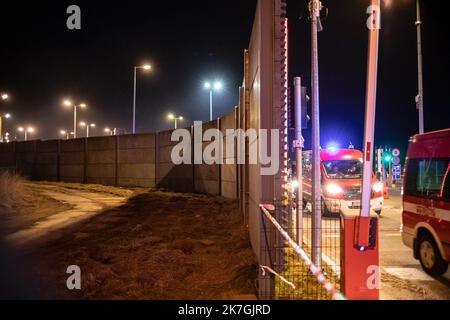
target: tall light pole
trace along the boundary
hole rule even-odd
[[[205,82],[204,84],[204,88],[207,90],[209,90],[210,106],[210,121],[214,120],[213,119],[213,91],[218,91],[222,90],[223,86],[223,85],[220,81],[216,81],[213,85],[209,82]]]
[[[321,193],[320,148],[320,129],[319,106],[319,74],[318,51],[318,37],[317,33],[321,31],[320,12],[322,8],[322,3],[318,0],[310,0],[309,7],[311,22],[311,40],[312,60],[311,64],[312,96],[312,179],[312,226],[313,230],[312,237],[312,257],[313,263],[320,267],[321,265],[321,212],[322,208]]]
[[[183,118],[182,116],[178,116],[171,114],[169,114],[168,117],[169,119],[174,121],[174,128],[177,129],[177,121],[180,120],[180,121],[184,119]]]
[[[3,128],[2,126],[3,118],[8,119],[12,116],[8,113],[7,113],[3,115],[1,113],[0,116],[0,142],[3,142]]]
[[[89,132],[90,132],[89,128],[95,128],[96,126],[96,124],[94,123],[89,124],[85,122],[81,121],[83,122],[80,122],[80,126],[82,127],[86,127],[86,135],[87,139],[89,136]]]
[[[136,132],[136,99],[137,75],[137,71],[138,69],[142,69],[146,71],[151,70],[152,68],[150,65],[146,64],[147,65],[139,66],[135,66],[134,69],[134,77],[133,96],[133,114],[132,133],[135,134]]]
[[[77,108],[85,108],[88,106],[84,103],[78,104],[79,105],[74,104],[69,100],[64,100],[63,103],[66,107],[73,107],[74,112],[73,117],[73,126],[74,138],[77,138]]]
[[[423,101],[423,69],[422,48],[421,25],[422,23],[421,18],[420,5],[420,1],[416,0],[416,20],[415,24],[417,28],[417,41],[418,63],[418,94],[416,98],[416,102],[419,113],[419,133],[422,134],[424,133],[424,113],[423,106],[424,108]]]
[[[19,126],[18,131],[24,133],[24,141],[28,141],[28,133],[30,133],[30,134],[34,132],[36,130],[32,127],[23,128],[25,127],[20,127]]]

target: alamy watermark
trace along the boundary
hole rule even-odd
[[[66,282],[67,289],[72,290],[81,290],[81,270],[79,266],[75,265],[71,265],[67,267],[66,272],[66,273],[70,275],[67,279]]]
[[[66,21],[66,25],[69,30],[80,30],[81,28],[81,10],[79,6],[75,5],[71,5],[67,7],[66,12],[69,16]]]
[[[252,129],[245,131],[241,129],[225,129],[225,144],[223,143],[224,136],[221,130],[214,128],[206,130],[203,134],[202,121],[194,121],[193,134],[188,129],[177,129],[172,132],[171,141],[175,141],[180,142],[171,150],[171,159],[173,163],[177,165],[186,164],[206,164],[210,165],[219,164],[246,164],[245,145],[246,138],[248,141],[249,148],[248,159],[248,164],[253,165],[261,164],[260,171],[261,175],[274,175],[278,173],[280,162],[280,133],[278,129],[273,129],[269,130],[263,129],[258,130]],[[204,142],[209,142],[207,146],[203,148]],[[224,152],[224,144],[225,146],[225,155]]]

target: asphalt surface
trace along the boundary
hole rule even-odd
[[[390,191],[390,198],[385,200],[385,203],[380,221],[380,264],[384,272],[404,281],[404,285],[424,294],[427,299],[450,299],[450,268],[444,276],[437,278],[433,278],[427,275],[422,269],[419,261],[414,259],[412,250],[404,245],[401,238],[401,200],[400,191]]]

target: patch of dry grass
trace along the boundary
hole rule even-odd
[[[94,192],[115,195],[115,196],[128,197],[147,190],[143,188],[128,188],[95,184],[67,183],[69,182],[51,182],[43,181],[41,182],[34,182],[35,185],[50,185],[60,187],[65,189],[82,191],[87,192]]]
[[[65,231],[65,235],[57,241],[34,253],[36,279],[41,279],[43,297],[72,299],[222,299],[241,294],[256,294],[255,283],[257,272],[256,262],[251,248],[247,230],[243,227],[242,218],[236,202],[210,196],[156,191],[152,191],[133,196],[124,206],[109,210],[77,226],[73,226]],[[68,291],[65,286],[66,277],[65,270],[71,264],[79,265],[82,271],[82,290],[76,292]]]
[[[0,173],[0,214],[11,212],[15,206],[19,205],[25,202],[27,197],[26,193],[26,189],[24,185],[24,179],[18,175],[7,171],[4,172]]]

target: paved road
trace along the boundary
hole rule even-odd
[[[393,276],[392,278],[384,277],[382,283],[391,280],[401,286],[413,288],[425,298],[434,299],[450,299],[450,270],[442,277],[435,279],[429,276],[423,272],[419,262],[413,258],[411,249],[408,248],[402,243],[400,230],[401,222],[401,198],[399,192],[391,191],[391,197],[385,201],[385,204],[380,221],[380,264],[386,273]],[[397,281],[396,278],[402,281]],[[391,296],[385,297],[390,298]]]
[[[379,250],[381,271],[381,288],[380,293],[381,299],[397,300],[408,299],[443,299],[450,300],[450,269],[443,277],[433,278],[427,275],[422,269],[419,261],[414,259],[412,253],[411,249],[405,246],[402,241],[400,229],[401,225],[401,199],[400,192],[391,191],[390,198],[385,200],[382,215],[379,221],[380,236],[380,246]],[[340,247],[339,220],[338,216],[322,218],[322,259],[336,274],[340,274]],[[307,215],[304,219],[304,242],[309,249],[311,239],[311,216]]]

